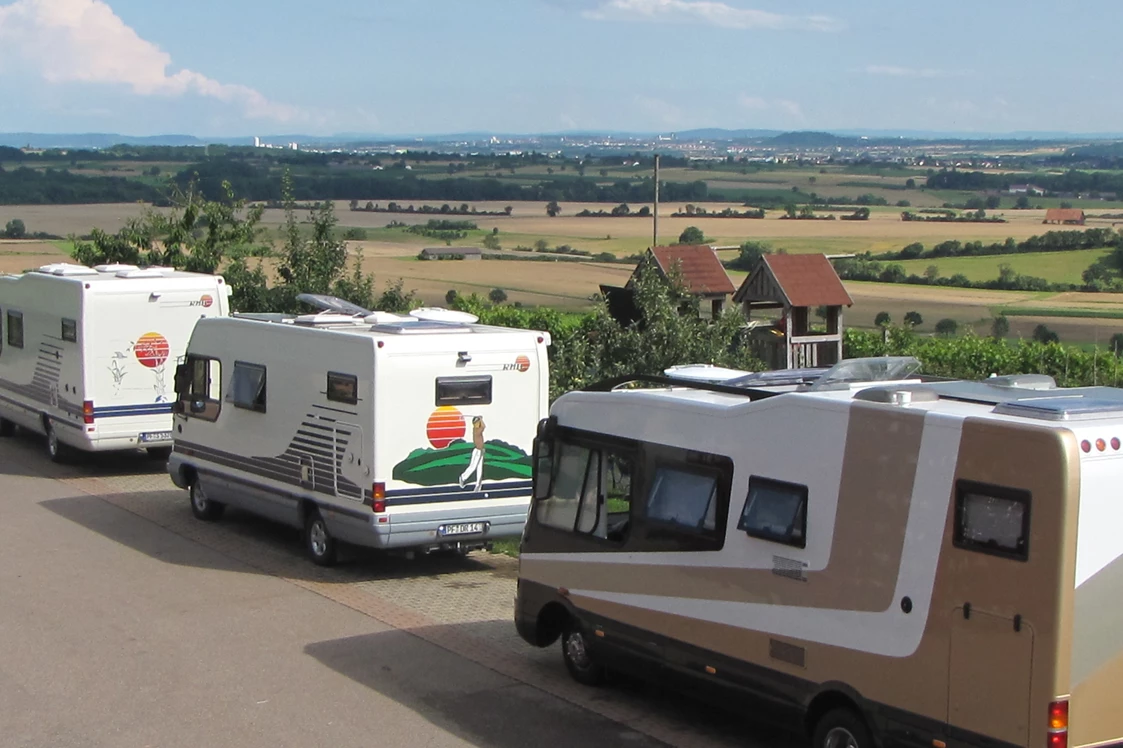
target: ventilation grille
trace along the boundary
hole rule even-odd
[[[774,639],[769,639],[770,658],[787,663],[801,668],[805,668],[805,648]]]
[[[773,555],[773,563],[772,574],[798,581],[807,581],[804,571],[806,566],[805,562]]]

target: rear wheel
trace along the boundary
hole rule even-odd
[[[9,437],[14,436],[16,429],[15,423],[6,419],[0,417],[0,437]]]
[[[572,619],[565,629],[561,638],[561,648],[566,667],[570,674],[576,681],[585,685],[594,686],[602,684],[605,680],[607,670],[595,660],[589,648],[587,638],[580,625],[577,621]]]
[[[337,547],[335,539],[331,537],[324,520],[317,509],[311,509],[306,517],[304,535],[306,551],[313,562],[322,566],[330,566],[336,563],[337,557]]]
[[[847,708],[838,708],[827,713],[817,722],[812,740],[812,748],[872,748],[873,744],[869,731],[861,717],[854,710]]]
[[[60,442],[53,426],[48,419],[45,424],[46,440],[46,448],[47,454],[50,460],[57,463],[64,462],[68,454],[68,450],[67,446]]]
[[[189,494],[192,511],[195,517],[204,521],[213,521],[219,519],[225,511],[225,505],[209,498],[198,480],[191,485]]]

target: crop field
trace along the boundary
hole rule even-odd
[[[899,263],[908,274],[924,275],[929,266],[937,267],[942,277],[962,274],[972,281],[983,281],[997,279],[1001,265],[1007,265],[1018,274],[1044,278],[1052,282],[1080,284],[1082,280],[1082,272],[1095,261],[1110,253],[1111,249],[1092,249],[1064,252],[1025,253],[985,256],[944,258],[901,261]]]
[[[400,277],[426,304],[443,304],[447,290],[485,295],[493,288],[503,288],[511,302],[576,310],[590,307],[589,297],[599,291],[599,284],[622,285],[632,270],[631,265],[537,261],[420,261],[415,258],[422,247],[443,245],[444,241],[385,227],[391,221],[413,224],[439,219],[475,221],[479,229],[453,245],[479,246],[483,236],[495,230],[503,250],[530,246],[542,238],[552,247],[564,244],[593,253],[608,252],[621,256],[641,253],[651,242],[652,218],[577,217],[579,210],[608,210],[613,206],[590,203],[563,203],[561,216],[550,218],[543,202],[472,202],[477,210],[502,211],[511,204],[511,215],[490,216],[375,213],[349,210],[347,201],[334,204],[341,231],[351,227],[364,229],[367,240],[349,242],[352,251],[362,249],[365,268],[375,274],[378,289]],[[698,226],[713,244],[734,247],[749,239],[791,252],[825,252],[829,254],[894,251],[914,241],[929,247],[946,240],[996,242],[1011,236],[1019,240],[1063,227],[1042,225],[1043,210],[1000,211],[1009,221],[1002,224],[901,222],[897,208],[873,208],[869,221],[779,221],[782,211],[769,211],[765,219],[673,218],[668,215],[686,204],[663,203],[659,224],[660,243],[672,243],[686,226]],[[1123,329],[1123,297],[1107,294],[1040,294],[863,283],[847,283],[856,304],[845,313],[848,326],[871,327],[876,313],[887,310],[896,322],[908,311],[919,311],[925,320],[918,330],[929,333],[940,318],[950,318],[985,334],[995,313],[1009,308],[1012,335],[1029,336],[1036,325],[1044,321],[1067,342],[1102,340]],[[960,272],[979,281],[998,276],[998,265],[1008,262],[1018,273],[1078,283],[1082,271],[1106,250],[909,261],[907,271],[921,274],[934,263],[944,277]],[[145,210],[140,204],[62,206],[0,206],[0,227],[13,218],[23,219],[29,232],[41,231],[58,235],[85,234],[95,226],[113,232]],[[20,242],[0,241],[0,272],[11,272],[66,259],[63,242]],[[263,222],[272,233],[283,224],[283,211],[267,210]],[[879,179],[868,174],[816,175],[816,189],[828,175],[859,182]],[[1112,219],[1096,219],[1093,211],[1087,226],[1112,226]],[[776,179],[778,175],[762,171],[753,178]],[[727,205],[704,204],[708,211],[720,210]],[[733,249],[720,252],[724,258],[737,255]],[[744,274],[730,273],[736,285]]]

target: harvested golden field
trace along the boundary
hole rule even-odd
[[[60,249],[51,242],[0,240],[0,273],[18,273],[44,265],[49,263],[71,261],[69,257]]]
[[[116,203],[91,205],[0,205],[0,226],[13,219],[22,219],[28,232],[43,232],[61,236],[86,234],[95,227],[111,232],[117,231],[130,218],[140,216],[147,206],[139,203]]]

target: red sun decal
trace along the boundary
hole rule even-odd
[[[200,299],[201,304],[205,308],[209,308],[213,303],[213,298],[209,295],[203,295]]]
[[[515,359],[515,364],[517,371],[522,372],[528,371],[530,367],[530,361],[528,357],[524,355],[520,355]]]
[[[443,449],[455,440],[464,438],[466,430],[463,414],[457,408],[450,406],[442,406],[433,411],[427,422],[426,428],[427,436],[431,445],[437,449]]]
[[[134,346],[134,354],[139,362],[147,368],[158,368],[167,361],[170,351],[170,346],[165,337],[158,333],[150,332],[143,335],[137,340]]]

